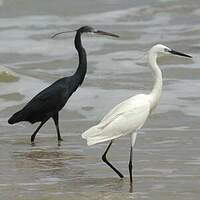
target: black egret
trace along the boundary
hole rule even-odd
[[[76,34],[74,42],[76,50],[78,51],[79,59],[79,64],[77,69],[75,73],[71,76],[65,77],[60,79],[56,81],[51,85],[43,90],[29,101],[22,109],[11,116],[8,121],[9,124],[14,124],[21,121],[27,121],[33,124],[33,123],[40,122],[39,126],[37,128],[31,137],[31,143],[34,144],[34,140],[36,135],[42,126],[51,118],[53,119],[56,128],[58,141],[62,141],[59,128],[59,111],[63,108],[70,97],[77,89],[82,83],[85,77],[87,70],[87,57],[86,52],[82,45],[81,36],[84,33],[93,33],[101,35],[106,35],[114,37],[120,37],[114,34],[98,30],[95,29],[89,26],[84,26],[76,30]],[[61,34],[73,31],[66,31],[55,34],[52,38],[60,34]]]
[[[118,170],[107,160],[106,155],[109,149],[113,142],[113,140],[122,136],[129,135],[131,136],[131,142],[130,153],[129,166],[130,182],[132,186],[132,156],[133,148],[135,143],[138,130],[143,126],[145,122],[148,118],[157,105],[159,101],[162,91],[162,73],[157,63],[157,56],[161,54],[172,54],[189,58],[191,58],[191,56],[175,51],[161,44],[157,44],[151,48],[148,54],[148,59],[149,63],[153,70],[154,74],[154,85],[151,93],[147,94],[140,94],[132,97],[122,102],[116,106],[102,119],[100,123],[92,127],[86,131],[82,134],[82,138],[86,139],[88,145],[92,145],[100,142],[111,141],[101,159],[109,166],[118,174],[120,178],[124,177],[122,173]]]

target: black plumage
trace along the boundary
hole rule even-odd
[[[27,121],[33,124],[33,123],[40,122],[40,124],[31,137],[31,143],[34,143],[35,136],[42,126],[51,118],[53,119],[56,127],[57,132],[58,142],[62,140],[60,133],[59,126],[59,111],[63,108],[70,97],[77,89],[82,83],[85,77],[87,70],[87,59],[86,52],[82,45],[81,38],[81,34],[85,32],[91,32],[103,35],[108,35],[118,37],[117,35],[96,30],[88,26],[84,26],[77,30],[76,29],[76,34],[74,42],[76,50],[78,51],[79,59],[79,64],[77,69],[75,73],[71,76],[62,78],[56,81],[51,85],[42,91],[38,94],[19,111],[9,118],[8,123],[13,124],[22,121]],[[55,36],[59,34],[59,33],[54,35]],[[62,34],[66,32],[61,32]]]

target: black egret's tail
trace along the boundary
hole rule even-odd
[[[23,121],[24,116],[23,115],[21,111],[19,111],[17,112],[11,116],[8,120],[9,125],[10,124],[14,124],[18,122]]]

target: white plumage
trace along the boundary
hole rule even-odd
[[[119,104],[110,111],[102,120],[99,124],[93,127],[92,127],[82,134],[82,138],[87,139],[87,144],[90,145],[118,138],[118,137],[133,133],[134,132],[142,126],[145,122],[147,118],[150,113],[150,104],[149,95],[140,94],[126,100]]]
[[[119,137],[131,134],[131,145],[129,165],[130,181],[132,184],[132,149],[135,143],[137,134],[137,130],[142,127],[149,116],[151,112],[157,105],[159,101],[162,91],[162,74],[160,69],[157,63],[157,58],[158,54],[173,54],[177,55],[191,58],[191,56],[175,51],[163,45],[159,44],[152,47],[149,52],[148,57],[150,66],[151,66],[154,73],[154,85],[152,91],[148,95],[144,94],[140,94],[132,97],[124,101],[116,106],[102,119],[100,123],[92,127],[86,131],[82,134],[82,138],[86,139],[88,145],[92,145],[98,143],[107,141],[111,141],[105,152],[102,157],[103,161],[108,165],[123,179],[123,176],[117,169],[108,162],[106,155],[111,145],[113,140]]]

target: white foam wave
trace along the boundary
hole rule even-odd
[[[3,82],[9,82],[16,81],[18,78],[17,74],[15,73],[10,69],[6,67],[2,66],[0,66],[0,80],[1,84]]]

